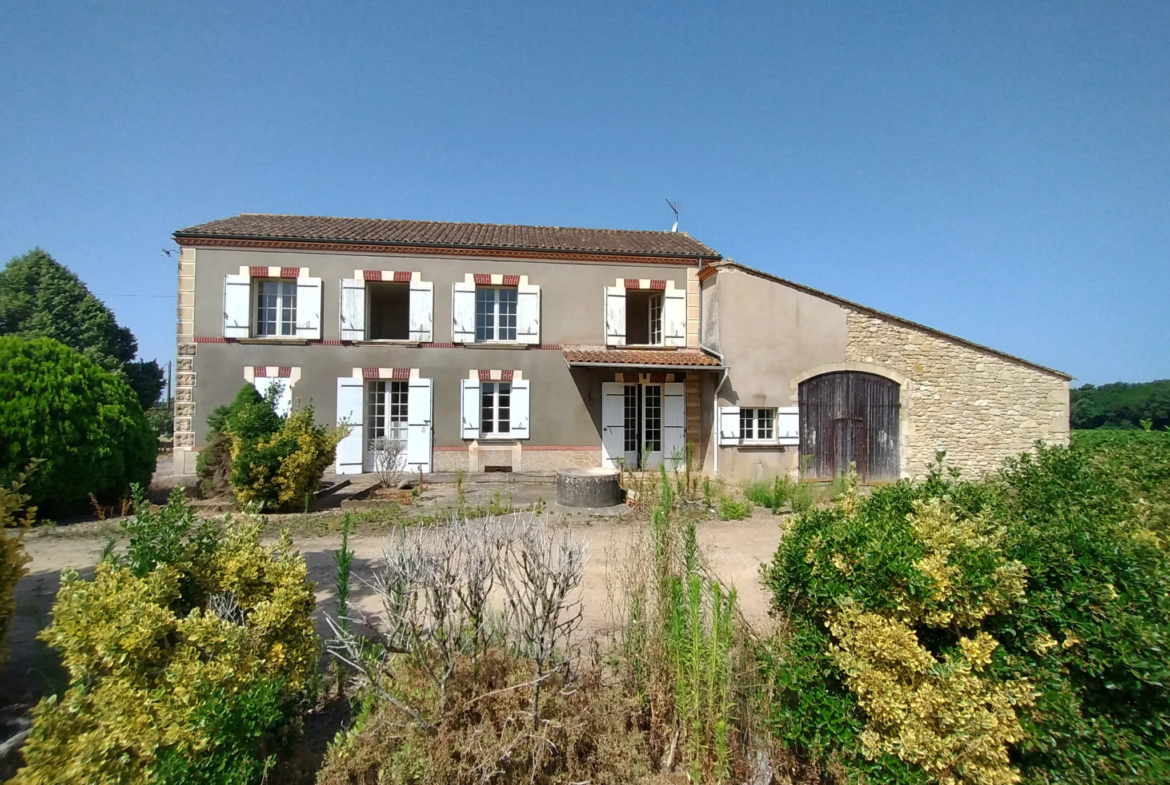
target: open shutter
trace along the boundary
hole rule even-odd
[[[626,342],[626,293],[623,287],[605,287],[605,315],[606,345],[613,346],[624,346]]]
[[[366,296],[365,281],[349,278],[341,280],[340,295],[340,340],[345,341],[365,341],[365,316]]]
[[[667,289],[664,293],[664,311],[663,315],[664,327],[664,344],[668,346],[686,347],[686,289]]]
[[[475,339],[475,284],[463,283],[455,283],[453,287],[452,304],[453,328],[453,343],[472,343]]]
[[[608,468],[620,468],[625,455],[624,449],[625,445],[625,384],[621,382],[603,382],[602,421],[602,437],[603,465]]]
[[[409,300],[409,340],[425,343],[433,342],[433,313],[434,309],[433,282],[412,281],[410,285]]]
[[[407,468],[410,473],[431,473],[432,445],[432,379],[411,379],[409,383],[408,398]]]
[[[775,426],[779,444],[784,445],[799,445],[799,407],[784,407],[777,410]]]
[[[511,426],[510,430],[512,438],[519,439],[530,439],[530,380],[514,380],[511,385]]]
[[[540,344],[540,326],[541,292],[540,287],[535,285],[520,285],[518,289],[517,326],[517,339],[519,343],[535,345]]]
[[[364,380],[351,377],[340,377],[337,381],[337,425],[348,423],[353,426],[348,434],[336,447],[336,470],[338,474],[360,474],[363,470],[364,435],[363,430],[363,400]]]
[[[292,400],[291,389],[291,379],[284,377],[255,377],[253,384],[261,396],[266,396],[272,387],[277,387],[275,412],[284,418],[290,413]]]
[[[297,337],[304,339],[321,339],[321,317],[323,288],[321,278],[296,278],[296,309]]]
[[[480,384],[478,380],[465,379],[460,381],[462,386],[461,401],[461,439],[478,439],[480,434],[481,405],[480,396]]]
[[[718,420],[719,434],[718,445],[737,445],[741,443],[740,422],[740,407],[728,406],[718,408]]]
[[[685,430],[686,421],[684,383],[666,383],[664,387],[663,414],[663,456],[669,468],[674,471],[682,470],[686,464],[686,453]]]
[[[250,337],[251,284],[250,277],[246,275],[230,275],[225,275],[223,317],[223,337],[237,339]]]

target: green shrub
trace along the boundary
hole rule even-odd
[[[139,497],[134,520],[124,526],[131,543],[125,557],[103,560],[90,582],[67,570],[53,610],[53,623],[40,637],[60,651],[71,680],[65,694],[43,699],[33,711],[34,726],[23,750],[26,766],[17,775],[14,783],[136,783],[161,782],[258,783],[281,736],[295,728],[295,714],[315,669],[318,648],[310,618],[315,600],[304,561],[284,537],[278,545],[261,546],[259,522],[230,523],[223,533],[196,523],[180,489],[157,514]]]
[[[1170,720],[1170,665],[1164,652],[1170,629],[1170,574],[1165,541],[1142,521],[1125,487],[1102,471],[1086,451],[1040,447],[1036,454],[1009,461],[996,480],[964,483],[936,470],[918,487],[906,481],[877,490],[865,500],[848,490],[832,508],[807,511],[790,526],[765,574],[777,611],[788,617],[792,631],[781,654],[765,664],[779,691],[773,707],[773,729],[792,750],[821,759],[837,758],[852,780],[907,783],[934,781],[963,783],[1147,781],[1165,776],[1170,759],[1165,739]]]
[[[334,463],[336,446],[347,433],[347,427],[324,427],[316,425],[311,404],[294,412],[282,422],[275,432],[270,431],[273,416],[272,399],[244,407],[226,425],[232,444],[231,482],[236,498],[241,504],[264,510],[284,510],[305,507],[316,491],[327,468]]]
[[[771,482],[759,481],[749,483],[745,488],[745,496],[751,501],[760,506],[767,507],[775,513],[779,511],[782,506],[792,498],[796,485],[788,476],[774,478]]]
[[[21,537],[24,528],[31,526],[35,519],[36,507],[29,507],[29,497],[21,492],[27,473],[18,476],[8,488],[0,486],[0,662],[3,662],[6,651],[2,646],[15,613],[15,587],[20,578],[27,574],[26,564],[31,560],[24,548]]]
[[[753,507],[750,502],[738,502],[727,496],[723,496],[720,501],[719,512],[719,518],[724,521],[731,520],[740,520],[750,517]]]
[[[208,440],[204,448],[200,451],[197,460],[196,471],[200,484],[200,491],[204,497],[224,496],[231,492],[231,440],[226,432],[227,422],[237,416],[243,408],[263,402],[263,398],[252,384],[245,384],[239,391],[231,404],[218,406],[207,416]]]
[[[44,461],[29,479],[25,491],[43,515],[64,516],[88,509],[90,493],[103,503],[112,503],[126,494],[131,483],[149,484],[155,465],[158,443],[133,391],[119,375],[104,370],[75,351],[54,340],[45,338],[28,340],[0,336],[0,467],[0,482],[12,481],[34,458]]]

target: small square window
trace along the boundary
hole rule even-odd
[[[740,438],[744,441],[773,441],[775,437],[775,410],[760,408],[740,408]]]

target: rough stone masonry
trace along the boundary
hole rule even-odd
[[[904,412],[902,468],[912,476],[922,476],[938,450],[947,452],[946,464],[960,467],[968,477],[997,469],[1004,458],[1030,450],[1038,439],[1050,444],[1068,444],[1069,379],[1054,371],[1048,371],[923,330],[861,311],[848,310],[847,360],[884,366],[905,376],[900,402]]]

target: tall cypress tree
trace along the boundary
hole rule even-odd
[[[104,369],[123,374],[145,410],[156,403],[163,386],[163,371],[155,361],[134,360],[138,344],[130,330],[119,325],[110,310],[92,294],[76,274],[54,260],[47,252],[39,248],[12,259],[0,275],[0,335],[13,335],[27,339],[42,337],[52,338],[74,349]]]

